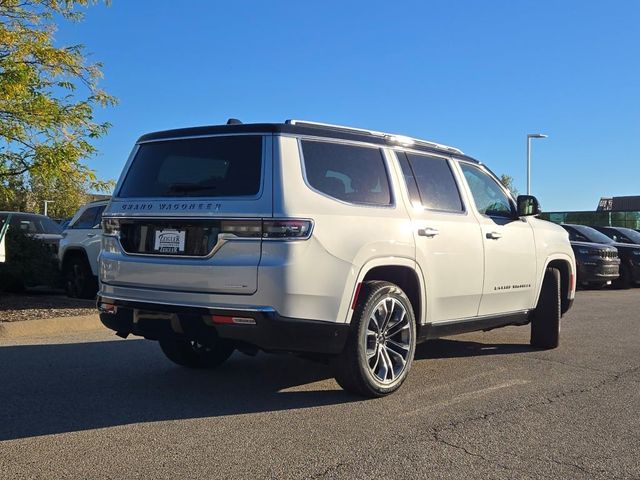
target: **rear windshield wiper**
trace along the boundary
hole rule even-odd
[[[213,190],[215,190],[218,188],[216,186],[208,185],[203,185],[180,183],[177,183],[169,185],[169,193],[182,193]]]

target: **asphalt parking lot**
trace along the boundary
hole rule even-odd
[[[563,322],[561,347],[552,351],[535,351],[528,346],[528,327],[516,327],[432,341],[420,346],[409,379],[398,393],[380,400],[360,400],[341,391],[325,366],[298,358],[262,354],[252,358],[237,354],[218,371],[185,371],[166,361],[154,343],[138,339],[119,340],[106,331],[68,337],[28,338],[0,343],[0,478],[323,478],[495,478],[640,479],[640,289],[624,291],[579,291],[575,306]]]

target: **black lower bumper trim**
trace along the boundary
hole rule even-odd
[[[117,309],[115,313],[100,312],[100,319],[104,325],[122,335],[132,334],[155,340],[163,337],[180,335],[205,343],[212,338],[217,337],[252,345],[266,351],[281,351],[302,353],[337,354],[343,350],[349,331],[349,325],[321,321],[283,317],[274,311],[219,309],[176,306],[105,299],[107,303],[116,305]],[[213,312],[217,315],[254,319],[255,324],[213,324],[210,319]],[[103,303],[102,299],[98,298],[98,304]]]

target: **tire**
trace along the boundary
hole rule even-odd
[[[331,359],[332,368],[337,382],[344,390],[366,397],[380,397],[390,394],[399,388],[405,380],[413,361],[416,343],[416,322],[411,303],[405,293],[396,284],[380,281],[370,281],[363,284],[352,320],[348,339],[342,353]]]
[[[191,340],[176,338],[166,338],[159,341],[161,349],[168,359],[181,366],[194,369],[215,368],[222,364],[231,356],[234,351],[234,346],[230,343],[226,341],[218,339],[215,346],[206,346]]]
[[[561,311],[560,282],[560,271],[555,268],[547,268],[544,276],[541,293],[531,321],[531,335],[530,344],[535,347],[545,349],[551,349],[556,348],[559,344]]]
[[[619,277],[615,280],[613,282],[614,287],[618,289],[629,289],[631,286],[631,273],[629,267],[625,264],[621,264],[619,270]]]
[[[66,292],[69,297],[87,299],[95,299],[98,289],[97,281],[91,270],[89,263],[84,255],[75,255],[65,262],[64,272],[65,286]]]

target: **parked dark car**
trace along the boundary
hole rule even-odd
[[[598,226],[594,226],[593,228],[599,231],[615,241],[621,243],[640,245],[640,233],[633,229],[622,227]]]
[[[618,279],[620,261],[616,248],[605,244],[570,241],[576,259],[577,273],[576,285],[582,287],[601,288]]]
[[[61,226],[48,217],[43,215],[19,212],[0,212],[0,228],[9,218],[9,228],[18,230],[33,238],[37,239],[49,246],[52,252],[57,256],[58,248],[59,243],[62,237],[62,230]]]
[[[592,227],[581,225],[573,225],[566,224],[562,225],[569,233],[570,242],[580,242],[604,244],[617,249],[620,260],[619,275],[618,279],[614,281],[614,286],[621,288],[629,288],[632,284],[640,282],[640,245],[617,242],[611,238]]]

